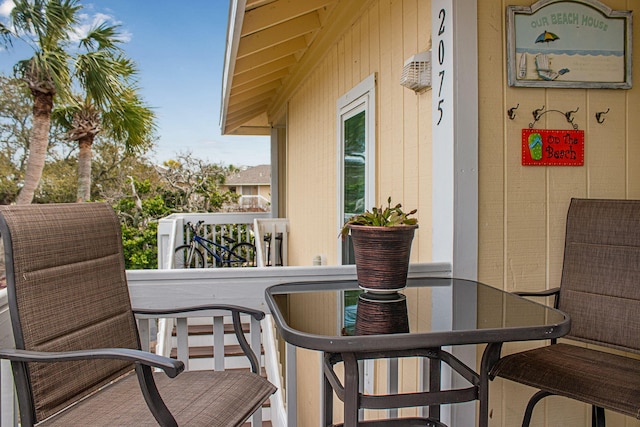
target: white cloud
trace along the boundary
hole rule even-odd
[[[12,10],[15,6],[13,0],[3,0],[0,4],[0,17],[8,17]]]
[[[70,35],[70,40],[73,42],[77,42],[86,36],[90,30],[102,24],[113,25],[121,25],[121,22],[117,20],[114,16],[104,13],[97,12],[92,14],[86,13],[80,13],[78,16],[78,24],[75,26]],[[0,0],[0,18],[8,18],[15,5],[13,0]],[[124,44],[131,40],[132,36],[130,32],[123,29],[119,27],[120,39]],[[89,10],[93,9],[92,4],[88,8]]]
[[[91,29],[103,24],[112,25],[119,25],[122,23],[117,20],[111,15],[99,12],[92,15],[84,13],[78,15],[78,25],[75,27],[73,32],[70,36],[72,41],[76,42],[85,37]],[[131,33],[119,27],[120,36],[120,40],[125,43],[131,41]]]

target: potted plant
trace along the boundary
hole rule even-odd
[[[416,218],[409,218],[418,211],[415,209],[407,213],[403,212],[401,203],[391,207],[391,197],[389,197],[387,207],[383,209],[374,207],[370,210],[352,217],[342,226],[341,235],[344,239],[350,233],[353,243],[359,287],[371,292],[393,292],[405,288],[409,262],[411,246],[415,230],[418,226]]]

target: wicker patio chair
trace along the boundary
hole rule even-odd
[[[0,357],[11,360],[17,392],[22,426],[147,426],[151,425],[238,426],[250,417],[276,389],[258,374],[254,362],[253,371],[185,371],[183,362],[142,351],[126,280],[119,220],[110,207],[99,203],[79,204],[0,206],[0,230],[5,249],[9,305],[16,348],[1,350]],[[218,306],[209,308],[229,308],[238,327],[241,311],[262,319],[263,312],[232,307]],[[242,347],[249,348],[240,332]]]
[[[560,288],[536,295],[556,295],[556,306],[571,317],[571,330],[567,338],[574,340],[550,345],[503,357],[493,368],[491,374],[540,389],[530,400],[525,412],[523,425],[528,427],[535,404],[548,395],[559,395],[578,400],[592,405],[592,426],[605,427],[604,409],[615,411],[640,419],[640,360],[574,344],[578,341],[636,354],[640,352],[640,201],[630,200],[572,199],[567,218],[563,269]]]

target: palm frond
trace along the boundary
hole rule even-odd
[[[121,102],[112,105],[113,108],[103,114],[103,118],[104,128],[108,130],[109,136],[118,141],[124,142],[125,146],[128,151],[135,151],[138,149],[148,147],[151,143],[156,130],[155,119],[155,114],[152,109],[145,105],[135,90],[131,88],[121,95]]]
[[[88,98],[94,100],[96,104],[103,108],[107,108],[111,104],[119,102],[119,95],[124,92],[128,86],[128,78],[136,71],[131,68],[131,64],[113,57],[109,52],[101,50],[102,51],[93,51],[83,54],[77,56],[74,65],[76,76],[84,89]]]
[[[12,31],[8,27],[1,23],[0,24],[0,46],[7,47],[12,47],[13,45],[13,38],[15,37]]]
[[[14,7],[11,12],[11,21],[15,28],[26,33],[30,33],[39,36],[42,32],[42,28],[46,27],[46,21],[43,13],[44,9],[44,2],[41,0],[27,1],[29,0],[14,0]]]
[[[77,23],[77,13],[82,7],[77,0],[49,0],[46,2],[45,15],[46,24],[44,28],[45,30],[41,37],[41,46],[47,46],[48,49],[52,49],[56,46],[59,46],[61,42],[68,40],[71,28]]]
[[[124,41],[120,38],[119,27],[116,25],[110,26],[104,23],[89,30],[86,36],[80,42],[80,46],[88,51],[97,50],[105,50],[113,53],[117,53],[121,52],[121,48],[118,46]]]
[[[78,113],[82,109],[81,103],[77,98],[73,96],[74,102],[66,103],[61,106],[57,106],[53,109],[52,114],[52,121],[59,125],[64,129],[71,129],[74,115]]]

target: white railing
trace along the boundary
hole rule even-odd
[[[268,266],[288,266],[288,242],[289,220],[285,218],[277,218],[263,219],[255,218],[253,227],[255,236],[255,241],[257,262],[257,266],[261,267]]]
[[[185,226],[188,221],[194,224],[203,220],[206,237],[215,241],[216,227],[220,225],[222,229],[221,233],[240,242],[244,241],[253,243],[253,225],[254,219],[271,218],[271,212],[260,213],[253,212],[249,213],[189,213],[173,214],[160,220],[158,224],[158,269],[173,269],[173,255],[176,247],[186,243]]]
[[[240,197],[237,203],[239,209],[244,210],[256,210],[265,211],[270,210],[270,201],[264,197],[260,195],[244,195]]]

